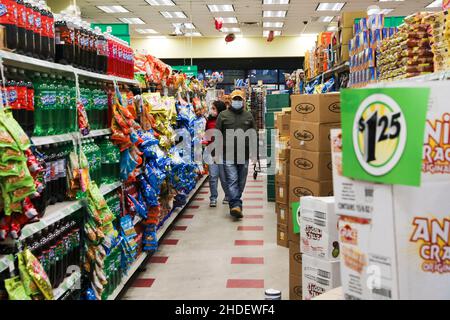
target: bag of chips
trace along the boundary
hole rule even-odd
[[[53,300],[54,297],[53,294],[52,286],[47,275],[39,261],[31,252],[28,248],[22,252],[25,259],[27,269],[29,274],[34,281],[37,286],[40,290],[46,300]]]

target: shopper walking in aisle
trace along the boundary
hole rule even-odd
[[[257,145],[256,127],[255,122],[251,113],[245,110],[245,93],[240,90],[236,90],[231,93],[231,107],[219,115],[216,124],[216,128],[221,131],[223,137],[224,155],[225,163],[224,167],[228,189],[230,215],[238,219],[243,217],[242,207],[243,209],[242,195],[245,188],[248,171],[250,155],[256,155]]]
[[[228,192],[225,174],[223,163],[215,163],[214,161],[210,161],[209,168],[209,174],[210,196],[210,207],[217,207],[218,189],[218,179],[220,182],[225,194],[225,197],[223,201],[224,204],[228,204]],[[212,129],[216,129],[216,122],[218,117],[220,113],[226,110],[226,106],[224,102],[220,101],[213,101],[211,109],[206,124],[206,131]],[[211,144],[212,140],[207,142],[207,144]],[[214,153],[210,156],[214,157]]]

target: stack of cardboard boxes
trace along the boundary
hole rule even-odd
[[[340,63],[344,62],[349,61],[349,44],[354,35],[354,23],[356,19],[362,18],[367,16],[367,11],[359,11],[357,12],[346,12],[342,13],[338,21],[338,29],[339,27],[338,36],[339,49],[338,52],[338,59]]]
[[[278,133],[276,149],[276,164],[275,189],[276,205],[275,205],[277,216],[277,244],[284,247],[288,247],[288,207],[289,159],[290,152],[289,145],[289,136],[290,116],[291,112],[290,108],[283,108],[281,112],[275,112],[275,128],[278,129]]]
[[[303,300],[309,300],[332,289],[341,285],[340,270],[338,232],[338,218],[335,212],[335,204],[334,197],[302,197],[300,207],[300,233],[301,237],[300,244],[300,250],[303,258],[302,271],[302,284]]]
[[[300,256],[300,233],[297,214],[300,197],[307,196],[329,196],[333,194],[331,157],[330,148],[330,129],[340,127],[340,97],[339,93],[316,95],[291,95],[290,143],[291,149],[290,157],[288,201],[289,205],[288,224],[288,236],[291,259],[295,256]],[[297,288],[302,288],[302,277],[298,270],[291,270],[290,283],[291,293]],[[301,290],[296,290],[300,295],[291,297],[291,299],[301,299],[301,294]]]

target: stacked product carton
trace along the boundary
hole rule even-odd
[[[338,230],[337,225],[338,220],[335,211],[334,197],[309,197],[301,197],[300,208],[300,249],[302,256],[303,263],[302,268],[302,291],[304,300],[309,300],[336,287],[340,286],[340,282]]]
[[[278,131],[278,134],[276,146],[276,157],[275,194],[276,200],[275,207],[277,215],[277,242],[279,246],[289,247],[288,238],[288,211],[289,169],[289,135],[290,113],[290,108],[284,108],[279,112],[275,112],[275,127]]]
[[[431,89],[427,112],[424,137],[418,136],[424,149],[419,151],[421,158],[420,186],[411,186],[399,184],[385,184],[353,179],[343,176],[343,138],[341,130],[332,130],[333,174],[336,212],[339,216],[339,232],[342,285],[345,299],[433,299],[450,299],[450,278],[448,274],[450,267],[450,234],[448,190],[450,189],[450,157],[444,156],[450,149],[448,130],[448,103],[450,97],[448,80],[437,82],[402,82],[401,86],[412,87],[427,87]],[[410,104],[411,109],[417,107]]]
[[[367,13],[364,11],[359,11],[357,12],[344,12],[340,17],[338,23],[339,30],[338,33],[338,43],[339,47],[338,54],[338,60],[341,64],[349,60],[349,44],[354,35],[354,23],[356,19],[366,17]]]

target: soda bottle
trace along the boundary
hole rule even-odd
[[[49,123],[48,134],[48,135],[52,135],[56,134],[58,126],[57,125],[57,111],[59,107],[57,99],[57,87],[56,78],[55,74],[51,74],[48,83],[48,103],[47,114]]]
[[[70,142],[65,142],[67,143],[63,143],[62,147],[61,147],[58,159],[58,189],[59,191],[57,196],[58,202],[62,202],[66,199],[67,189],[67,162],[70,151]]]
[[[32,4],[32,0],[24,0],[25,8],[25,12],[27,19],[25,31],[26,31],[26,47],[25,54],[28,56],[33,56],[34,54],[34,35],[35,25],[33,8]]]
[[[19,76],[23,81],[25,85],[24,96],[25,94],[24,118],[26,132],[30,137],[34,131],[34,89],[33,84],[30,79],[26,74],[24,70],[20,69],[19,72]]]
[[[52,205],[56,203],[57,199],[56,195],[58,191],[57,179],[58,173],[57,151],[58,145],[53,145],[49,150],[49,163],[50,171],[49,184],[50,186],[49,191],[50,189],[49,198],[49,204]]]
[[[70,94],[70,90],[67,79],[61,77],[61,105],[62,109],[61,122],[61,131],[62,133],[66,133],[75,131],[76,130],[71,130],[71,124],[72,126],[70,115],[71,110],[70,107],[71,101]]]
[[[26,121],[27,107],[27,88],[26,81],[24,81],[25,75],[24,71],[22,69],[20,75],[16,68],[11,68],[9,75],[10,81],[15,82],[8,90],[8,94],[10,101],[10,105],[13,109],[13,116],[22,127],[26,133],[30,136],[33,132],[30,132]]]
[[[43,134],[43,130],[42,126],[43,122],[43,111],[42,94],[43,84],[41,76],[41,74],[37,72],[33,74],[34,92],[34,133],[32,133],[36,136],[42,136]],[[28,92],[28,93],[30,97],[30,92]]]
[[[8,49],[15,50],[18,48],[18,31],[17,24],[18,26],[17,8],[17,4],[16,0],[0,0],[0,6],[2,10],[0,10],[0,24],[5,27],[6,37],[6,45]]]
[[[39,90],[40,95],[39,98],[40,102],[41,122],[41,127],[42,131],[41,135],[45,136],[50,134],[51,119],[51,115],[49,109],[50,109],[51,97],[50,83],[48,74],[44,73],[40,75],[42,77]]]
[[[47,14],[47,24],[48,30],[47,30],[49,41],[49,61],[54,61],[55,59],[55,21],[54,16],[49,7],[46,4]]]
[[[65,123],[64,119],[66,118],[65,111],[65,94],[64,89],[63,78],[60,74],[56,78],[56,84],[55,82],[56,90],[56,102],[57,100],[56,106],[54,112],[54,120],[55,134],[60,134],[65,132]]]
[[[37,1],[34,0],[31,2],[33,11],[34,19],[34,44],[33,57],[38,58],[38,59],[42,57],[41,46],[41,41],[42,23],[42,19],[40,9]]]
[[[82,28],[80,24],[80,20],[76,18],[74,18],[74,59],[73,66],[82,69],[82,56],[84,39],[82,35]]]
[[[96,57],[95,55],[96,60],[95,62],[96,68],[96,72],[103,74],[106,74],[107,54],[107,42],[105,37],[102,33],[100,28],[96,26],[94,31],[96,35]]]
[[[38,6],[41,18],[41,58],[45,60],[49,60],[49,51],[50,47],[49,42],[49,20],[48,15],[44,1],[43,2],[42,0],[38,2]]]
[[[17,0],[17,18],[18,16],[17,25],[18,30],[17,33],[18,37],[17,52],[20,54],[25,54],[26,50],[27,50],[26,45],[26,30],[27,18],[25,4],[23,0]]]
[[[70,132],[76,132],[78,129],[78,125],[76,122],[77,117],[76,116],[76,111],[77,113],[76,106],[76,90],[74,81],[71,79],[67,79],[68,85],[69,86],[68,90],[68,94],[69,104],[68,102],[69,110],[68,120],[69,122]]]
[[[69,24],[67,16],[59,15],[55,15],[55,61],[59,63],[67,65],[73,63],[74,48],[73,37],[73,27],[71,30],[68,26],[72,27],[72,24]]]

